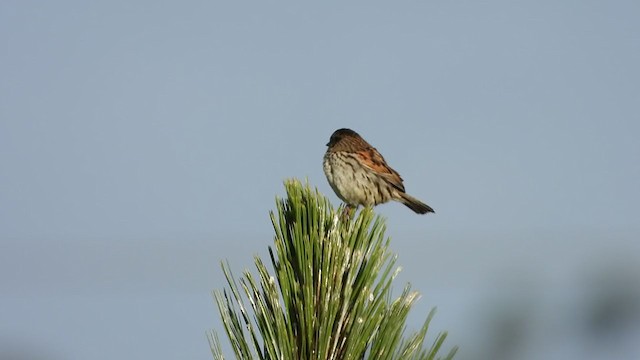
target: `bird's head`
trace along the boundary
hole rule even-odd
[[[359,134],[354,131],[350,129],[344,128],[342,128],[337,130],[331,135],[330,140],[326,145],[326,146],[330,146],[334,145],[339,142],[343,139],[348,138],[360,138]]]

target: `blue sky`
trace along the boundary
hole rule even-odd
[[[204,331],[220,325],[209,291],[224,286],[218,261],[228,258],[237,273],[251,266],[253,254],[265,254],[273,238],[268,215],[286,177],[306,178],[338,204],[322,173],[321,160],[329,137],[336,128],[351,127],[380,150],[391,165],[403,175],[408,193],[435,207],[436,215],[417,216],[398,203],[379,206],[403,271],[398,288],[408,280],[425,295],[416,309],[416,325],[432,306],[438,306],[437,329],[449,329],[455,342],[464,347],[468,322],[484,295],[524,286],[538,295],[580,286],[605,268],[623,265],[636,272],[639,251],[640,155],[640,5],[633,1],[445,1],[351,4],[160,2],[3,1],[0,5],[0,210],[0,344],[17,353],[35,351],[47,359],[79,359],[209,357]]]

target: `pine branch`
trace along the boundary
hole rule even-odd
[[[233,277],[228,264],[221,263],[230,290],[214,292],[225,330],[237,359],[365,359],[435,359],[446,337],[446,332],[440,333],[430,348],[424,348],[424,342],[434,310],[431,311],[420,331],[404,338],[406,318],[411,307],[420,296],[407,285],[399,297],[391,301],[391,284],[400,270],[395,266],[396,256],[389,251],[389,239],[384,236],[385,226],[382,218],[375,216],[371,209],[364,209],[357,215],[343,216],[342,207],[335,210],[323,195],[296,180],[287,180],[285,184],[287,198],[277,200],[277,211],[270,213],[275,232],[274,246],[269,248],[270,259],[274,272],[273,276],[259,257],[255,257],[257,278],[246,270],[238,283]],[[214,359],[224,359],[217,334],[209,333],[209,339]],[[452,359],[458,347],[454,347],[443,359]]]

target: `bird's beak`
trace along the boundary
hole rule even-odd
[[[327,146],[331,145],[330,144],[329,141],[326,145]]]

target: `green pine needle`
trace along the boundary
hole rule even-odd
[[[389,251],[389,239],[384,236],[385,222],[370,209],[362,209],[358,215],[344,216],[342,207],[335,209],[323,195],[296,180],[287,180],[285,186],[287,195],[286,199],[277,199],[277,211],[270,214],[275,233],[274,244],[269,250],[273,276],[259,257],[255,257],[257,277],[246,270],[238,283],[234,278],[227,263],[221,263],[230,290],[215,291],[214,295],[228,339],[237,359],[319,359],[452,359],[457,350],[456,346],[444,357],[436,357],[447,335],[444,331],[438,335],[429,349],[424,344],[430,321],[435,311],[431,311],[420,331],[405,337],[405,325],[410,308],[420,296],[407,285],[399,298],[391,299],[391,285],[399,270],[395,265],[396,256]],[[219,338],[211,331],[208,336],[214,359],[224,360]]]

